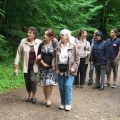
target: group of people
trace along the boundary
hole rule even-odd
[[[101,31],[95,30],[94,32],[94,36],[92,40],[91,48],[92,48],[90,60],[90,64],[89,79],[88,85],[91,85],[93,82],[93,72],[95,67],[96,79],[96,87],[94,88],[100,88],[100,90],[104,90],[104,87],[106,87],[110,86],[111,71],[113,70],[113,79],[112,88],[116,88],[116,83],[118,70],[118,66],[120,57],[120,40],[117,36],[118,34],[118,30],[116,29],[111,29],[110,34],[110,38],[106,40],[103,40],[103,33]],[[106,84],[105,81],[105,74],[107,78]]]
[[[87,39],[87,30],[79,30],[77,38],[74,38],[71,34],[70,30],[66,29],[61,29],[59,37],[59,43],[55,36],[55,32],[51,29],[46,30],[44,34],[44,39],[42,40],[37,39],[38,34],[38,30],[34,27],[29,27],[27,33],[27,37],[21,40],[21,42],[18,47],[17,52],[15,59],[14,66],[14,72],[18,71],[18,65],[21,58],[22,62],[22,66],[26,85],[26,89],[28,93],[28,97],[25,102],[30,102],[34,104],[36,103],[36,86],[37,82],[36,78],[38,73],[40,73],[40,78],[41,86],[43,87],[43,91],[45,99],[40,103],[47,107],[51,107],[51,98],[53,86],[58,82],[61,101],[59,109],[69,111],[71,110],[72,94],[72,90],[73,84],[80,85],[81,89],[85,85],[86,73],[89,62],[90,60],[90,69],[88,85],[90,85],[94,82],[92,76],[94,67],[95,67],[96,79],[96,88],[100,88],[100,90],[104,90],[104,86],[110,86],[110,82],[111,68],[113,68],[114,78],[113,86],[112,87],[116,88],[116,83],[118,66],[118,62],[120,54],[119,51],[120,41],[117,37],[117,29],[112,29],[110,33],[111,38],[105,41],[102,39],[103,35],[101,31],[97,30],[94,31],[94,35],[91,46]],[[107,83],[104,85],[105,77],[106,72],[107,74]]]

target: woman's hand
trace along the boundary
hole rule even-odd
[[[14,69],[18,69],[18,65],[16,64],[14,64]]]
[[[72,67],[70,70],[71,73],[74,73],[75,71],[74,67],[73,69]]]
[[[47,64],[42,60],[40,61],[41,63],[45,68],[49,67],[51,67]]]
[[[18,65],[16,64],[14,64],[14,71],[15,75],[18,75]]]
[[[36,59],[37,61],[41,60],[41,55],[42,54],[38,55]]]

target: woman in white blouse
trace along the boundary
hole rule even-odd
[[[59,109],[65,110],[64,109],[68,111],[71,109],[72,92],[72,87],[74,80],[75,76],[77,73],[77,71],[79,63],[79,54],[75,44],[70,42],[69,31],[68,29],[63,29],[62,31],[61,29],[60,36],[60,42],[57,43],[56,50],[56,71],[58,75],[58,79],[60,95],[61,99],[61,105],[59,107]]]

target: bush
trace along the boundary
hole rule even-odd
[[[0,64],[0,94],[8,90],[15,89],[13,88],[23,87],[24,85],[24,81],[23,74],[21,70],[19,70],[19,72],[18,76],[16,76],[14,75],[13,64],[13,60],[9,58],[8,60],[7,58],[7,60],[3,62],[3,60]]]
[[[10,52],[11,50],[10,51],[11,48],[7,46],[10,46],[6,43],[8,42],[6,41],[4,36],[0,34],[0,59],[5,60],[7,57],[8,59],[11,54],[12,56],[12,52]]]

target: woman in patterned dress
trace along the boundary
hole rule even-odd
[[[41,82],[41,86],[43,86],[43,90],[45,98],[45,100],[40,103],[49,107],[51,106],[51,100],[52,88],[54,87],[52,87],[56,82],[55,77],[55,73],[53,67],[54,69],[54,51],[55,45],[52,41],[52,40],[54,37],[55,33],[50,29],[46,31],[45,32],[44,36],[44,40],[40,45],[38,51],[38,59],[40,62],[40,68]]]

